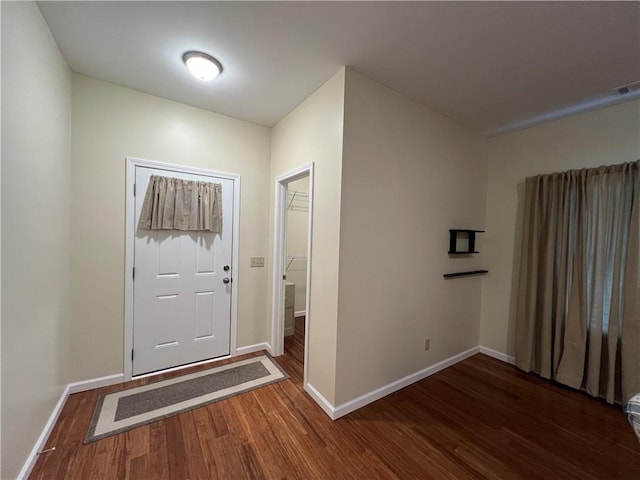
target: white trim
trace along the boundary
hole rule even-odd
[[[25,462],[17,477],[18,480],[26,480],[29,476],[38,459],[39,452],[43,450],[69,396],[69,395],[122,382],[124,378],[124,374],[115,374],[107,376],[68,384],[64,389],[41,433]]]
[[[134,254],[133,225],[135,217],[135,198],[134,194],[135,174],[135,168],[137,164],[135,160],[127,158],[126,163],[125,198],[125,265],[124,320],[124,359],[123,366],[125,379],[130,380],[132,377],[132,361],[130,352],[133,350],[133,329],[134,307],[134,285],[132,273],[134,262]]]
[[[67,387],[69,389],[68,394],[73,394],[120,383],[124,383],[124,374],[120,373],[97,378],[68,384]]]
[[[240,195],[241,179],[239,174],[229,173],[140,159],[131,157],[126,157],[125,240],[125,301],[124,324],[124,380],[128,381],[133,379],[131,352],[133,345],[134,287],[133,279],[131,274],[134,266],[135,212],[135,198],[133,194],[135,178],[135,167],[143,167],[192,174],[211,176],[228,179],[234,182],[233,216],[232,229],[232,246],[233,286],[231,293],[230,355],[219,358],[228,358],[235,355],[237,346],[237,314],[238,308],[239,262]],[[201,362],[189,365],[190,366],[201,364]],[[174,371],[169,369],[162,372]]]
[[[352,400],[337,406],[332,404],[314,387],[309,383],[305,383],[305,390],[331,419],[335,420],[403,388],[421,380],[440,371],[466,359],[480,352],[481,347],[474,347],[437,363],[431,366],[397,380],[358,397]]]
[[[295,311],[294,314],[294,318],[297,317],[306,316],[306,310],[302,310],[300,311]]]
[[[336,406],[332,405],[322,394],[310,384],[306,383],[305,389],[309,394],[331,419],[335,420],[403,388],[423,379],[474,355],[480,352],[480,347],[474,347],[419,371],[404,377],[340,405]]]
[[[311,280],[312,264],[313,227],[314,201],[314,182],[315,168],[312,161],[307,167],[309,178],[308,207],[308,224],[307,247],[307,268],[305,313],[305,339],[303,374],[303,384],[308,383],[308,375],[310,362],[309,357],[310,314],[311,312],[311,290],[312,284]]]
[[[312,162],[275,177],[274,235],[274,240],[272,290],[272,321],[271,340],[272,352],[274,356],[282,355],[284,348],[284,326],[282,320],[284,316],[284,295],[282,278],[285,273],[284,268],[286,227],[287,183],[309,176],[309,190],[307,260],[306,311],[310,313],[305,316],[305,339],[304,362],[303,385],[307,385],[309,365],[309,342],[311,302],[311,276],[313,228],[314,169],[314,163]]]
[[[314,387],[309,383],[305,383],[305,390],[323,410],[331,419],[335,420],[338,417],[335,417],[335,407]]]
[[[232,178],[234,182],[233,217],[232,228],[232,264],[233,268],[231,272],[233,276],[233,287],[231,290],[231,313],[230,336],[230,353],[232,356],[236,354],[237,344],[238,296],[240,281],[240,265],[239,258],[241,203],[241,178],[239,174],[234,174]],[[219,173],[218,176],[223,176]]]
[[[515,358],[506,354],[486,347],[480,346],[479,348],[479,352],[496,359],[515,366]]]
[[[49,437],[67,399],[69,395],[69,386],[66,386],[59,399],[41,433],[17,477],[18,480],[27,479],[36,463],[38,458],[39,453],[44,447]]]
[[[431,366],[397,380],[338,406],[334,410],[334,419],[339,418],[396,391],[423,379],[472,356],[479,352],[479,347],[474,347],[437,363]]]
[[[272,318],[271,341],[274,355],[278,356],[283,354],[283,346],[284,326],[280,319],[284,318],[284,295],[282,282],[283,274],[283,264],[285,253],[285,244],[282,240],[282,232],[285,228],[286,217],[283,205],[286,205],[286,187],[276,179],[275,186],[274,229],[274,239],[272,289]]]
[[[242,347],[238,347],[236,350],[236,355],[242,355],[261,351],[265,350],[271,354],[271,346],[266,342],[256,344]]]

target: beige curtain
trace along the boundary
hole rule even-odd
[[[139,221],[138,228],[146,230],[169,230],[222,232],[222,188],[221,184],[199,181],[191,181],[168,177],[152,175],[145,196]]]
[[[605,398],[608,402],[627,401],[640,387],[640,161],[619,165],[571,171],[527,178],[521,263],[516,322],[516,365],[522,369]]]

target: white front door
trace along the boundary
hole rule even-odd
[[[133,376],[230,354],[231,297],[232,281],[232,238],[234,183],[231,179],[135,166],[135,191],[134,295]],[[151,174],[191,180],[211,181],[222,184],[223,210],[223,233],[138,230],[137,225]]]

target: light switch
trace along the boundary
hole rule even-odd
[[[264,257],[251,257],[250,260],[250,267],[264,267]]]

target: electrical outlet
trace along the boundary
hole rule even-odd
[[[426,338],[424,343],[424,347],[425,351],[428,351],[430,348],[430,338]]]
[[[250,267],[264,267],[264,257],[251,257],[250,260]]]

